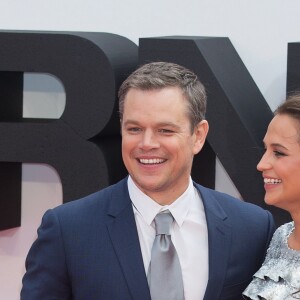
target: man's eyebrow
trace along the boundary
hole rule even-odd
[[[138,122],[137,121],[128,119],[129,120],[124,121],[123,124],[124,125],[132,124],[137,125],[140,123]]]
[[[180,126],[175,123],[171,122],[159,122],[155,124],[155,127],[163,127],[165,126],[175,128],[180,128]],[[138,125],[141,123],[137,122],[139,121],[133,120],[127,119],[129,120],[124,121],[123,125],[125,126],[128,125]]]
[[[164,126],[176,128],[180,128],[180,126],[172,122],[161,122],[156,125],[159,127],[164,127]]]

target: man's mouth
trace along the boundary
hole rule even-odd
[[[153,158],[151,159],[138,159],[139,162],[143,164],[148,165],[160,164],[166,161],[165,159]]]

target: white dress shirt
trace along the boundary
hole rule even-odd
[[[132,201],[133,207],[145,270],[147,274],[151,258],[151,250],[155,235],[155,226],[153,221],[156,215],[160,212],[168,209],[173,215],[175,221],[171,230],[171,238],[176,249],[179,259],[182,271],[185,300],[201,300],[204,296],[208,280],[208,237],[206,219],[202,200],[190,177],[189,185],[186,191],[170,205],[162,206],[143,193],[135,184],[129,175],[128,182],[129,195]]]

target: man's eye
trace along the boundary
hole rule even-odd
[[[127,129],[129,132],[139,132],[141,129],[137,127],[131,127]]]
[[[169,134],[174,133],[174,131],[173,130],[165,129],[160,129],[159,132]]]

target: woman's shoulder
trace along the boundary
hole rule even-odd
[[[261,299],[260,296],[264,299],[280,300],[285,299],[292,299],[292,293],[297,292],[300,288],[300,251],[295,251],[289,248],[288,245],[287,240],[294,228],[294,223],[290,222],[278,227],[274,234],[268,250],[266,258],[262,266],[254,275],[252,281],[244,292],[244,294],[252,299]]]
[[[277,228],[273,235],[270,245],[270,247],[274,246],[274,244],[277,244],[282,242],[286,242],[287,239],[291,233],[294,229],[294,222],[292,221],[293,222],[286,223]]]
[[[282,235],[289,235],[294,228],[294,222],[292,221],[287,223],[286,223],[280,226],[276,229],[275,233],[277,232]]]

